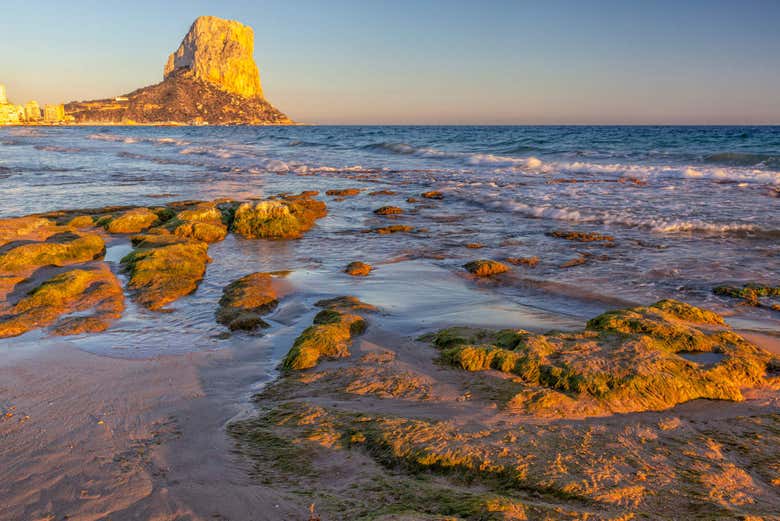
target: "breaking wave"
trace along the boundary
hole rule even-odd
[[[713,223],[697,219],[645,217],[638,217],[616,212],[589,212],[571,208],[548,205],[533,205],[514,200],[505,200],[497,199],[486,202],[468,197],[470,201],[483,205],[491,209],[518,213],[528,217],[590,224],[613,225],[645,229],[658,233],[697,232],[707,234],[751,234],[770,237],[780,236],[780,230],[763,228],[755,224],[741,223]]]
[[[163,145],[187,146],[189,142],[182,140],[168,137],[156,138],[134,137],[128,137],[105,133],[97,133],[87,136],[89,139],[101,141],[123,143],[127,144],[144,143],[149,143]]]

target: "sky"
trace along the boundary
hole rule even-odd
[[[516,0],[390,0],[120,1],[4,0],[0,22],[0,78],[13,102],[22,103],[32,99],[45,103],[112,97],[162,80],[163,66],[197,16],[210,15],[237,20],[255,28],[255,54],[266,98],[296,121],[326,124],[780,124],[780,0],[616,0],[612,1]]]

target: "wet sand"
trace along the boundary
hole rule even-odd
[[[0,420],[0,519],[11,521],[135,519],[174,520],[224,519],[301,519],[307,505],[289,503],[249,481],[243,463],[233,456],[224,425],[248,411],[248,398],[266,360],[265,353],[206,352],[146,359],[121,359],[95,355],[75,349],[63,342],[36,349],[33,345],[7,352],[0,367],[1,411],[10,414]]]

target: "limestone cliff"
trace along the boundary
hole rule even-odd
[[[164,75],[166,79],[176,71],[183,69],[191,71],[194,77],[217,85],[229,92],[249,98],[263,96],[258,69],[253,59],[254,45],[254,34],[252,28],[235,21],[231,21],[209,16],[202,16],[195,20],[187,34],[176,51],[170,55],[164,70]]]
[[[164,69],[164,80],[158,84],[142,88],[125,95],[110,99],[67,103],[65,111],[81,124],[202,124],[223,125],[246,124],[292,124],[291,120],[264,99],[258,69],[253,59],[254,35],[252,28],[236,22],[208,16],[196,19],[176,51],[170,55]]]

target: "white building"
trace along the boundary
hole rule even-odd
[[[5,85],[1,84],[0,85],[0,105],[7,104],[8,102],[6,93],[6,89]]]

